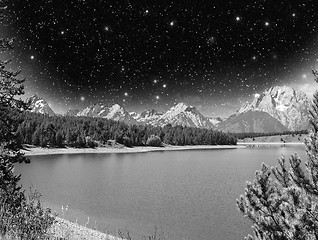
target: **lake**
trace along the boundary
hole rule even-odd
[[[284,147],[277,146],[267,147],[219,150],[203,150],[169,151],[142,153],[75,154],[65,155],[31,156],[31,164],[19,164],[15,171],[22,174],[22,183],[25,188],[32,186],[39,190],[46,205],[50,207],[60,215],[62,207],[69,206],[68,211],[63,213],[63,217],[109,233],[116,234],[117,229],[127,229],[135,239],[141,239],[141,236],[154,233],[155,229],[167,239],[176,240],[232,240],[242,239],[251,231],[250,224],[236,208],[236,198],[243,194],[246,181],[254,179],[254,171],[260,168],[261,161],[271,165],[277,165],[277,159],[282,155],[289,156],[296,152],[305,160],[306,158],[304,145]]]

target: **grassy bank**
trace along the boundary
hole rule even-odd
[[[69,221],[58,217],[57,216],[56,221],[53,225],[50,230],[53,239],[78,240],[78,239],[97,240],[119,240],[122,239],[108,234],[103,233],[93,229],[88,228],[84,226]]]

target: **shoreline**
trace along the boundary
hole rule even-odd
[[[275,146],[279,145],[283,146],[290,145],[305,145],[305,143],[303,142],[285,142],[287,143],[281,142],[238,142],[237,145],[242,146],[248,146],[263,145],[261,146],[268,145],[277,145]]]
[[[161,151],[173,151],[196,150],[211,150],[232,149],[243,148],[246,146],[242,146],[238,145],[207,145],[185,146],[177,146],[155,147],[135,147],[131,148],[125,147],[120,148],[112,147],[85,148],[47,148],[35,147],[27,148],[20,151],[25,154],[25,156],[51,155],[70,154],[94,153],[141,153]]]

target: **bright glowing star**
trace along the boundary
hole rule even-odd
[[[269,22],[265,22],[265,26],[269,26],[270,25]]]
[[[61,33],[63,36],[65,32],[63,31],[61,31]]]
[[[294,13],[293,12],[292,17],[295,17],[297,15]]]
[[[254,95],[255,98],[259,98],[260,96],[261,95],[257,93],[255,94]]]
[[[255,60],[256,60],[256,56],[253,56],[252,59]]]
[[[208,44],[212,44],[215,43],[216,40],[215,37],[209,37],[207,41],[208,41]]]
[[[237,22],[241,20],[241,17],[237,16],[236,19]]]
[[[307,79],[307,74],[303,74],[302,77],[303,79]]]
[[[161,98],[157,95],[155,98],[158,100]]]
[[[173,21],[171,21],[170,24],[170,26],[174,26],[175,22]]]
[[[80,99],[82,102],[85,101],[85,97],[83,96],[81,96]]]
[[[153,79],[153,83],[155,83],[155,84],[159,81],[155,79],[154,81]]]
[[[104,31],[109,31],[109,27],[107,26],[106,25],[104,29],[106,30]]]
[[[126,96],[128,96],[128,93],[126,92],[123,94]]]
[[[163,84],[163,88],[166,88],[168,86],[165,84]]]
[[[145,13],[148,14],[149,12],[149,10],[145,10]]]
[[[33,60],[35,58],[34,55],[31,55],[30,58],[31,59]]]

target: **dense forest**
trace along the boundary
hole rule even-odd
[[[94,147],[107,144],[109,140],[113,140],[128,147],[137,146],[162,146],[163,144],[176,145],[235,145],[237,141],[233,135],[209,129],[204,129],[188,127],[167,125],[163,127],[155,127],[148,125],[128,125],[122,122],[114,121],[101,118],[60,116],[49,116],[26,111],[20,112],[11,112],[13,118],[19,119],[21,123],[18,128],[18,137],[21,144],[30,144],[43,147],[65,147],[65,146],[82,148],[85,147]]]

